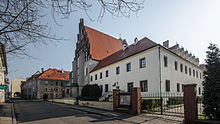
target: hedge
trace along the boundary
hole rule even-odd
[[[95,101],[99,99],[100,96],[101,98],[102,92],[102,91],[100,87],[96,84],[93,85],[89,84],[87,85],[85,85],[82,90],[81,98],[80,99],[86,100]]]
[[[142,104],[142,109],[145,110],[151,111],[152,110],[155,108],[160,106],[160,100],[161,102],[160,98],[145,98],[147,99],[143,99]]]
[[[169,97],[167,103],[167,105],[174,105],[183,104],[183,97]]]

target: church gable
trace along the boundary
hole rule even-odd
[[[122,41],[113,37],[96,30],[84,25],[83,19],[80,19],[79,28],[79,32],[77,41],[76,46],[77,47],[75,53],[76,53],[76,57],[79,56],[81,50],[82,51],[85,53],[85,57],[86,61],[91,58],[92,59],[97,60],[101,60],[114,53],[122,49],[123,48],[123,44]]]

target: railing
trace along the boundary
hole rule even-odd
[[[184,115],[184,110],[183,97],[183,93],[154,93],[152,94],[147,94],[143,96],[141,101],[142,105],[142,112],[145,113],[161,114],[162,115],[178,116],[183,117]]]

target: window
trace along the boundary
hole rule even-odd
[[[45,85],[48,85],[48,81],[45,81]]]
[[[191,68],[189,68],[189,75],[191,75]]]
[[[58,94],[56,94],[56,98],[58,98]]]
[[[116,74],[120,74],[120,67],[118,67],[120,66],[116,67]]]
[[[196,71],[196,76],[198,79],[198,71]]]
[[[58,86],[58,82],[56,82],[56,86]]]
[[[90,79],[91,83],[93,80],[93,76],[91,76]]]
[[[108,69],[106,72],[106,77],[108,77]]]
[[[180,64],[180,71],[183,72],[183,64]]]
[[[195,78],[195,70],[193,70],[193,75]]]
[[[178,66],[178,64],[175,60],[175,69],[177,72]]]
[[[95,74],[95,80],[97,80],[97,74]]]
[[[86,77],[88,74],[88,68],[86,66],[85,75]]]
[[[68,88],[66,92],[69,94],[69,90]]]
[[[145,68],[146,66],[146,62],[145,58],[141,58],[139,61],[139,67],[141,68]]]
[[[54,89],[57,91],[58,91],[58,88]]]
[[[53,88],[51,88],[51,91],[53,91]]]
[[[105,84],[105,92],[108,92],[108,84]]]
[[[140,84],[141,92],[147,92],[148,90],[148,85],[147,80],[143,80],[145,81],[140,81]]]
[[[200,73],[200,80],[201,78],[201,71]]]
[[[167,80],[165,81],[166,89],[165,89],[168,93],[170,90],[170,80]]]
[[[185,66],[185,74],[187,74],[187,66]]]
[[[167,67],[168,65],[168,60],[166,56],[164,56],[164,66]]]
[[[184,85],[182,85],[182,92],[184,92]]]
[[[103,85],[100,85],[101,93],[103,90]]]
[[[131,63],[127,63],[126,68],[127,73],[128,72],[131,71]]]
[[[198,90],[200,96],[201,94],[201,88],[199,86]]]
[[[102,71],[100,74],[100,79],[102,79]]]
[[[47,88],[45,88],[45,91],[47,91]]]
[[[133,82],[131,82],[127,84],[127,92],[132,92],[133,84]]]
[[[180,83],[177,83],[177,92],[180,92]]]

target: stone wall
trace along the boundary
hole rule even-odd
[[[73,105],[75,104],[75,100],[73,99],[53,99],[53,102],[60,103],[68,104]],[[48,101],[52,101],[50,98]]]
[[[113,109],[113,102],[105,102],[91,101],[81,101],[80,99],[79,104],[80,106],[84,106],[88,107],[101,109],[110,110],[112,111]]]

